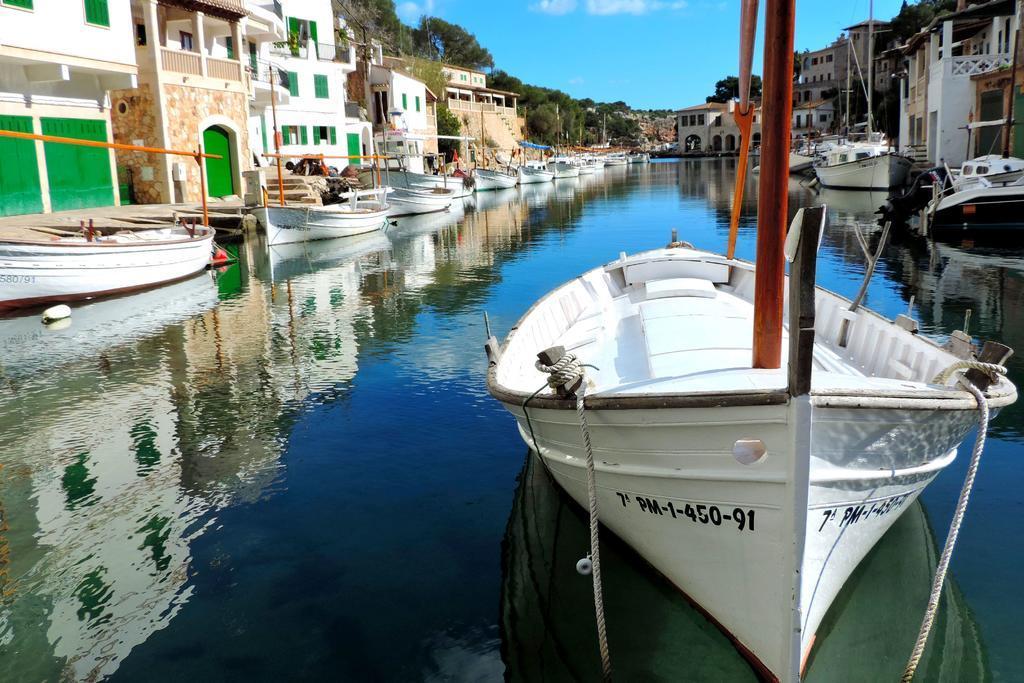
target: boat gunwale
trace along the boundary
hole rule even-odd
[[[4,237],[0,239],[0,249],[5,245],[44,247],[67,247],[76,248],[91,247],[107,249],[118,248],[160,247],[187,244],[197,244],[214,238],[215,230],[208,226],[199,226],[197,230],[205,230],[205,234],[197,234],[193,236],[184,236],[180,239],[166,240],[143,240],[135,242],[105,242],[91,241],[79,242],[65,241],[61,238],[54,240],[40,240]],[[165,228],[147,228],[152,230]]]
[[[627,410],[687,408],[750,407],[788,404],[790,397],[788,388],[744,390],[681,393],[677,392],[634,394],[589,394],[584,397],[584,407],[594,410]],[[910,389],[903,391],[838,388],[830,390],[811,390],[811,402],[813,407],[842,409],[977,410],[977,402],[970,391],[947,388]],[[576,410],[575,397],[561,397],[516,390],[500,384],[497,379],[497,370],[502,356],[519,329],[538,308],[557,293],[592,272],[600,271],[604,273],[628,265],[629,261],[646,254],[659,256],[661,260],[674,260],[672,254],[662,248],[638,252],[597,266],[559,284],[533,303],[510,329],[499,349],[498,361],[489,361],[486,383],[489,395],[503,403],[521,407],[528,399],[531,407],[561,410]],[[991,408],[1000,408],[1013,404],[1017,398],[1017,388],[1003,376],[984,392]],[[714,253],[693,249],[692,251],[712,257],[692,259],[754,271],[754,264],[740,258],[729,259]],[[871,315],[894,327],[895,322],[869,308],[861,306],[857,312]],[[913,337],[945,353],[951,353],[929,337],[914,333]],[[850,299],[819,285],[815,285],[815,289],[852,304]]]

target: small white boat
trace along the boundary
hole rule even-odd
[[[815,157],[803,151],[791,151],[789,155],[789,172],[792,174],[799,174],[812,169],[814,163]]]
[[[585,160],[581,160],[577,162],[577,166],[579,171],[579,175],[582,176],[593,175],[597,171],[595,164],[589,161]]]
[[[836,146],[828,151],[815,165],[815,172],[822,186],[835,189],[864,190],[887,190],[904,184],[913,162],[910,158],[893,152],[887,143],[880,139],[869,142],[854,142]]]
[[[476,184],[475,188],[477,192],[514,188],[518,184],[519,180],[518,175],[492,170],[478,168],[473,171],[474,180]]]
[[[269,245],[353,236],[386,229],[389,206],[384,198],[387,188],[351,192],[344,196],[345,202],[323,206],[316,205],[304,206],[273,206],[256,208],[253,213],[265,228]]]
[[[779,369],[751,369],[755,271],[750,263],[682,247],[640,252],[586,272],[543,297],[513,327],[503,346],[489,340],[488,390],[516,417],[521,438],[540,456],[556,482],[585,509],[588,504],[586,460],[575,397],[555,394],[535,365],[539,352],[559,346],[586,365],[586,406],[593,448],[599,520],[705,611],[771,678],[797,681],[801,657],[808,654],[823,617],[851,573],[891,525],[956,456],[958,446],[977,422],[977,404],[972,394],[935,378],[962,359],[911,330],[817,287],[810,393],[802,396],[809,413],[799,413],[788,388],[786,354]],[[985,390],[994,411],[1015,402],[1015,386],[1003,376]]]
[[[105,236],[97,234],[46,239],[0,239],[0,310],[79,300],[138,290],[186,278],[204,269],[210,263],[214,230],[205,226],[177,226],[150,230],[127,231]]]
[[[388,188],[387,196],[388,216],[406,216],[445,211],[450,208],[454,200],[455,190],[442,188],[421,189],[399,188]]]
[[[987,155],[965,162],[962,166],[958,175],[948,182],[948,187],[927,204],[931,230],[936,234],[952,232],[979,231],[1024,230],[1024,159],[994,155]]]
[[[639,153],[631,153],[627,155],[627,160],[629,164],[644,164],[650,162],[650,156],[646,153],[641,152]]]
[[[554,172],[542,167],[527,165],[523,165],[518,167],[518,178],[521,185],[551,182],[554,178]]]
[[[604,164],[606,167],[619,166],[625,166],[629,163],[625,155],[616,153],[607,155],[604,159]]]
[[[578,178],[580,174],[579,167],[567,160],[557,160],[548,163],[547,167],[553,174],[554,180],[573,178]]]
[[[420,173],[409,171],[390,171],[384,181],[392,187],[404,187],[412,189],[426,189],[439,188],[453,191],[456,199],[472,195],[474,188],[473,178],[448,175],[439,175]]]

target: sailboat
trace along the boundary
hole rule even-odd
[[[864,190],[886,190],[903,185],[913,164],[912,159],[893,150],[891,144],[878,132],[872,130],[873,116],[874,23],[873,16],[873,3],[871,1],[869,18],[867,79],[861,83],[866,83],[867,105],[866,134],[864,140],[849,141],[829,149],[815,165],[815,173],[822,186],[835,189]],[[852,51],[852,43],[848,43],[847,52]]]
[[[675,240],[665,248],[625,255],[585,272],[536,301],[501,343],[488,339],[488,390],[516,419],[521,437],[568,495],[585,508],[599,511],[599,520],[704,611],[767,680],[798,680],[824,615],[858,564],[921,492],[953,459],[978,416],[974,393],[952,382],[964,358],[921,335],[906,315],[893,322],[813,283],[816,252],[825,209],[804,210],[786,237],[795,2],[768,0],[757,256],[755,265],[734,257],[735,234],[730,236],[730,253],[724,257]],[[971,378],[993,411],[1014,403],[1018,391],[1002,374]],[[742,35],[750,51],[741,64],[741,111],[747,111],[757,1],[746,0]],[[1007,348],[988,343],[981,357],[996,364],[1007,357]],[[599,570],[598,546],[592,535],[593,569]],[[793,259],[786,278],[785,259]]]

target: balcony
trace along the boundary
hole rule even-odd
[[[238,61],[208,57],[204,60],[199,53],[182,51],[165,48],[160,48],[161,58],[161,67],[163,71],[194,76],[207,77],[223,81],[242,82],[242,64]]]
[[[278,105],[289,104],[291,95],[289,89],[280,83],[279,78],[275,75],[276,67],[272,70],[271,65],[262,61],[257,61],[245,67],[249,75],[250,89],[250,98],[254,104],[260,107],[265,107],[271,105],[271,100],[275,98]]]
[[[951,56],[951,76],[976,76],[1000,69],[1011,65],[1011,54],[996,54],[992,55]]]
[[[516,109],[512,107],[499,106],[493,103],[487,102],[480,102],[455,99],[449,99],[447,102],[448,108],[452,111],[454,111],[497,113],[505,116],[514,117],[516,114]]]

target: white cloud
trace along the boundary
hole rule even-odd
[[[396,7],[396,12],[401,19],[407,23],[414,24],[424,15],[433,15],[435,8],[435,0],[423,0],[419,2],[408,1],[399,3]]]
[[[573,12],[577,7],[577,0],[540,0],[535,4],[529,6],[530,10],[553,15],[563,15]]]
[[[578,76],[570,79],[569,79],[568,83],[572,85],[579,85],[584,83],[585,82],[583,78]]]
[[[670,1],[660,0],[587,0],[586,9],[589,14],[598,15],[610,15],[625,14],[642,15],[650,12],[667,9],[678,10],[685,8],[687,4],[685,0],[674,0]]]

